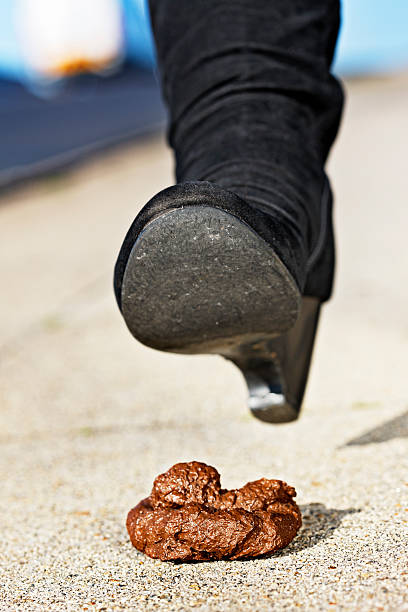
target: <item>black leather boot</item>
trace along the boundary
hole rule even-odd
[[[132,334],[146,345],[162,350],[186,353],[218,353],[232,360],[242,371],[249,386],[249,405],[254,415],[268,422],[285,422],[295,419],[299,412],[307,377],[321,301],[329,298],[333,281],[334,249],[331,215],[332,197],[323,166],[340,121],[342,90],[329,71],[338,29],[338,3],[333,1],[250,0],[178,0],[177,7],[168,0],[151,0],[151,9],[165,98],[170,108],[170,142],[175,151],[178,183],[153,197],[137,216],[124,240],[115,269],[115,291],[119,307]]]

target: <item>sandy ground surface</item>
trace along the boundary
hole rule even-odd
[[[325,307],[304,410],[298,423],[279,426],[262,425],[247,414],[244,382],[235,367],[218,357],[186,357],[159,353],[139,345],[128,333],[117,310],[111,286],[114,259],[126,229],[140,207],[154,192],[171,183],[172,160],[161,138],[111,154],[72,173],[42,181],[3,197],[0,203],[0,270],[2,290],[0,326],[0,507],[0,610],[296,610],[408,610],[408,424],[407,207],[408,75],[384,79],[350,83],[345,123],[329,166],[336,190],[339,260],[335,299]],[[268,558],[251,561],[176,565],[150,560],[131,547],[124,527],[127,510],[150,491],[153,478],[177,461],[197,459],[216,465],[227,488],[262,476],[282,478],[296,487],[304,518],[304,529],[288,548]]]

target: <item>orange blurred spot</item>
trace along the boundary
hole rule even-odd
[[[57,77],[63,76],[67,77],[91,71],[99,71],[112,63],[114,58],[110,57],[103,60],[96,61],[85,58],[75,58],[69,59],[59,64],[49,68],[48,73],[50,76]]]

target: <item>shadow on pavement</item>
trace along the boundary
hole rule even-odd
[[[329,538],[340,525],[344,517],[350,514],[359,513],[360,509],[353,508],[343,509],[327,508],[324,504],[318,503],[312,503],[300,506],[302,514],[303,526],[299,533],[293,542],[284,549],[271,556],[286,556],[314,546],[323,540]]]
[[[408,437],[408,410],[402,414],[365,433],[351,440],[342,446],[343,448],[350,446],[361,445],[384,442],[392,439]]]

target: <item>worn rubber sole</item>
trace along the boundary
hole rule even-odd
[[[241,344],[275,337],[286,332],[295,324],[300,310],[301,296],[294,280],[274,251],[258,234],[232,214],[211,206],[191,206],[170,210],[150,221],[139,235],[130,254],[124,273],[122,288],[122,314],[131,333],[143,344],[159,350],[186,353],[218,353],[227,355]]]

